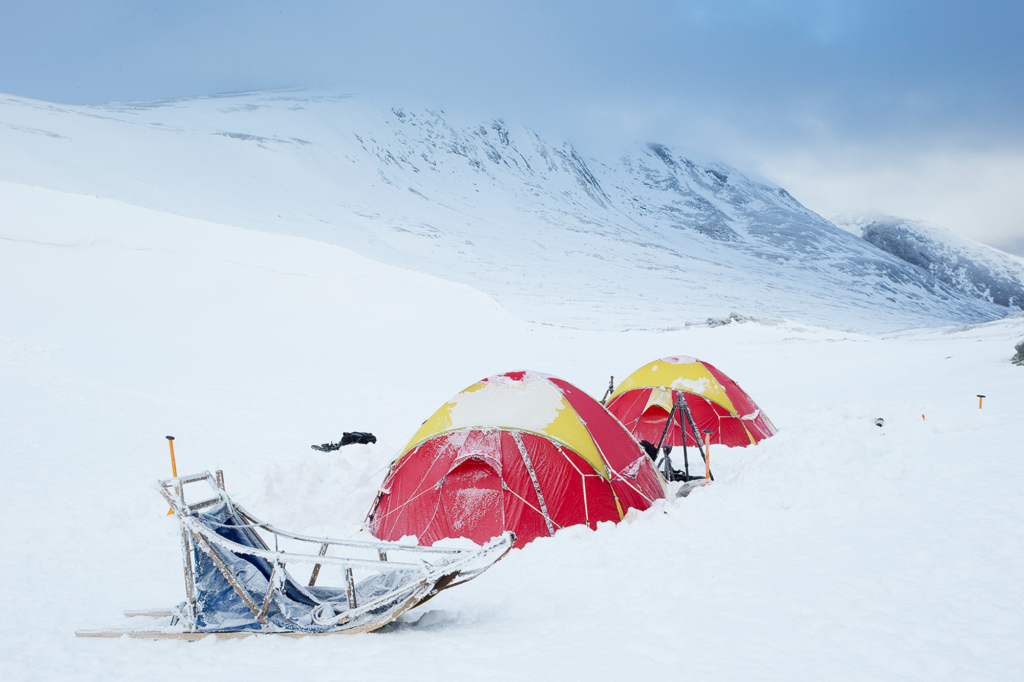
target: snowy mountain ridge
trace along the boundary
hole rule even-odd
[[[835,224],[861,237],[879,248],[927,271],[944,283],[977,298],[1016,310],[1024,309],[1024,259],[956,235],[943,227],[930,223],[891,216],[865,213],[846,215],[834,220]]]
[[[462,125],[440,110],[379,109],[361,99],[320,92],[271,92],[168,101],[68,107],[8,96],[0,97],[0,180],[73,192],[107,196],[138,206],[229,225],[305,237],[347,247],[370,258],[465,283],[491,295],[515,315],[536,322],[580,327],[667,328],[732,312],[872,330],[999,319],[1007,309],[976,298],[838,228],[806,208],[783,189],[751,180],[724,163],[694,161],[681,151],[658,144],[638,145],[621,153],[584,154],[568,142],[551,143],[524,126],[497,121]]]

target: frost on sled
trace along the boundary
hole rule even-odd
[[[256,519],[226,494],[220,472],[216,478],[208,472],[159,481],[158,488],[180,523],[187,601],[167,611],[133,612],[126,614],[163,617],[161,626],[142,630],[77,631],[77,636],[197,639],[213,633],[220,637],[238,637],[261,633],[285,634],[290,636],[367,632],[381,627],[441,591],[463,583],[479,575],[510,550],[515,540],[513,533],[504,533],[480,548],[470,550],[412,546],[395,543],[322,538],[289,533]],[[186,485],[206,482],[213,495],[191,504],[185,498]],[[328,573],[339,578],[340,586],[320,586],[317,579]],[[296,576],[305,574],[309,579],[301,582]]]

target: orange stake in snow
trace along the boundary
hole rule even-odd
[[[983,399],[987,396],[979,394],[977,396],[979,399],[979,409],[982,409],[982,405]]]
[[[713,432],[709,430],[704,430],[705,438],[705,455],[706,473],[705,478],[708,483],[711,479],[710,468],[710,437]]]
[[[170,451],[170,455],[172,467],[172,476],[176,478],[177,477],[176,468],[176,463],[173,445],[174,437],[168,435],[166,437],[169,443]],[[174,511],[169,509],[167,515],[171,515]]]

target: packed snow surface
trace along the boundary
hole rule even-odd
[[[784,189],[750,179],[730,166],[652,142],[624,149],[583,149],[503,120],[469,121],[446,111],[378,107],[362,99],[321,92],[276,92],[96,106],[64,106],[0,94],[0,180],[115,199],[137,206],[218,223],[304,237],[344,246],[373,259],[464,283],[489,294],[517,317],[542,323],[593,329],[665,329],[736,313],[760,319],[779,318],[873,331],[939,324],[984,322],[1005,316],[1007,309],[977,298],[839,228],[801,205]]]
[[[4,679],[250,680],[254,679],[633,679],[640,675],[715,680],[1007,680],[1024,678],[1024,464],[1020,444],[1024,370],[1008,362],[1024,330],[1022,316],[983,324],[872,335],[787,322],[651,331],[576,330],[524,322],[475,289],[369,260],[339,246],[177,216],[103,198],[0,182],[0,439],[4,474],[1,657]],[[224,469],[228,490],[257,515],[290,530],[345,536],[354,534],[389,461],[425,418],[471,382],[514,368],[533,367],[600,395],[610,373],[622,378],[651,360],[681,353],[705,359],[735,378],[772,417],[780,432],[754,448],[711,448],[715,484],[594,531],[571,527],[514,552],[477,580],[443,594],[379,632],[354,636],[198,642],[75,639],[75,629],[139,626],[123,609],[165,607],[183,599],[179,537],[152,482],[170,474],[165,435],[175,435],[179,472]],[[308,448],[353,429],[374,431],[380,442],[324,454]]]

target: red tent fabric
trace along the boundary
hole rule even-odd
[[[368,520],[371,532],[380,539],[393,540],[412,534],[425,546],[442,538],[465,537],[481,544],[508,529],[517,533],[517,547],[568,526],[620,520],[628,508],[645,509],[664,494],[661,479],[639,446],[621,424],[587,394],[563,380],[533,372],[512,372],[487,378],[466,389],[429,418],[391,466]]]
[[[621,382],[610,397],[607,407],[636,438],[657,445],[664,430],[666,421],[675,401],[681,397],[689,408],[698,430],[711,430],[711,444],[741,447],[754,444],[777,433],[775,426],[738,384],[710,363],[685,356],[676,356],[658,360],[642,367]],[[683,444],[682,421],[676,413],[665,439],[665,445],[678,446]],[[691,428],[686,428],[686,445],[696,445]]]

